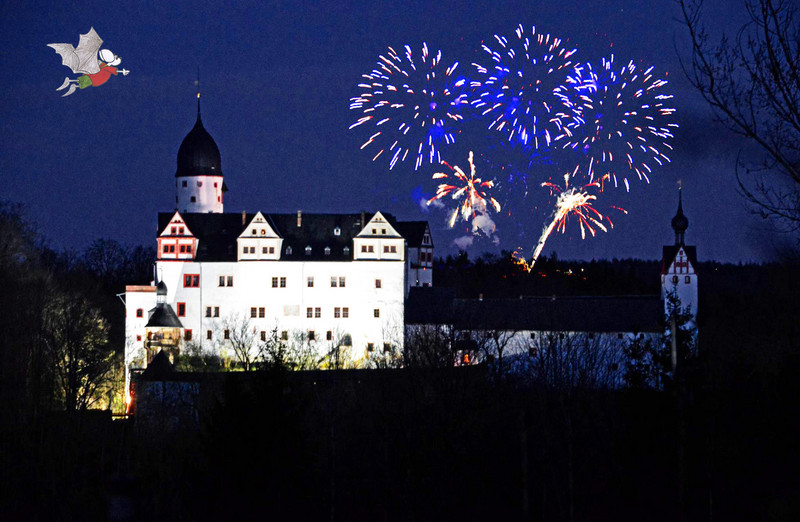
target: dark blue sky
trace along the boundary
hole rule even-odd
[[[372,163],[370,150],[359,150],[364,135],[346,129],[359,115],[347,107],[362,73],[368,73],[388,45],[441,49],[446,60],[459,60],[464,73],[481,42],[498,33],[510,34],[519,23],[561,37],[579,50],[580,59],[595,61],[613,51],[618,62],[634,59],[638,65],[653,65],[669,83],[681,128],[676,131],[671,164],[654,172],[650,184],[633,183],[631,191],[615,190],[607,200],[628,210],[627,216],[616,214],[614,230],[581,240],[578,226],[550,239],[544,252],[566,258],[656,258],[673,237],[669,224],[677,204],[677,179],[683,180],[685,211],[691,222],[686,241],[697,245],[699,258],[732,261],[769,260],[782,239],[748,211],[735,186],[733,170],[741,142],[711,122],[709,111],[683,78],[676,51],[686,47],[686,37],[673,2],[636,0],[588,2],[578,0],[454,2],[119,2],[36,2],[8,0],[0,6],[0,139],[0,199],[22,203],[51,246],[82,249],[96,238],[113,238],[129,244],[153,244],[157,212],[174,209],[174,176],[178,146],[195,121],[195,74],[201,67],[203,122],[219,146],[227,185],[226,211],[305,212],[353,212],[379,209],[405,219],[429,219],[439,253],[445,252],[465,228],[446,229],[446,212],[420,208],[417,200],[435,190],[431,169],[416,171],[407,163],[389,172],[385,162]],[[73,43],[92,26],[132,73],[62,99],[56,89],[66,76],[74,77],[47,43]],[[469,250],[470,254],[519,247],[529,253],[550,212],[538,208],[498,223],[499,247],[480,239]],[[464,139],[461,145],[479,153],[486,143]],[[466,168],[466,154],[448,159]],[[479,174],[491,178],[491,166],[479,166]],[[727,3],[709,2],[708,12]]]

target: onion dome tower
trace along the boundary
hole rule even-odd
[[[679,189],[679,203],[676,215],[672,218],[671,225],[675,232],[675,245],[684,245],[684,236],[685,232],[688,228],[689,222],[688,218],[683,214],[682,205],[682,191]]]
[[[223,213],[223,195],[227,190],[222,173],[220,153],[215,141],[205,129],[201,121],[199,80],[198,82],[197,105],[197,119],[193,128],[186,136],[180,146],[177,157],[176,186],[176,209],[182,213]]]
[[[684,215],[682,207],[682,190],[679,188],[679,200],[677,212],[670,222],[675,234],[675,244],[663,247],[661,270],[662,296],[665,302],[665,314],[670,315],[670,307],[675,305],[668,302],[668,296],[674,296],[681,308],[690,311],[693,317],[696,317],[698,300],[698,281],[696,269],[698,265],[696,247],[685,245],[684,236],[689,224],[688,218]]]

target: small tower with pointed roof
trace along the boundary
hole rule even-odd
[[[677,213],[672,219],[671,224],[675,234],[675,241],[674,245],[663,246],[661,270],[662,296],[665,302],[665,309],[669,314],[667,296],[673,293],[678,298],[681,308],[688,310],[696,317],[698,301],[698,283],[696,270],[697,262],[696,246],[685,245],[685,233],[689,225],[689,219],[683,214],[682,201],[682,191],[679,187],[679,199]]]
[[[176,186],[176,209],[182,213],[223,213],[223,196],[227,190],[222,173],[220,153],[215,141],[205,129],[201,119],[199,80],[198,81],[197,104],[197,119],[193,128],[186,136],[180,146],[177,157]]]

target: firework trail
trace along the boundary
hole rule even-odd
[[[597,229],[607,232],[609,228],[613,228],[613,223],[609,217],[602,214],[591,205],[597,199],[596,195],[590,194],[590,190],[601,190],[601,180],[596,180],[580,187],[569,187],[570,174],[568,172],[564,177],[564,187],[548,182],[542,183],[542,186],[550,189],[551,195],[557,195],[554,212],[549,223],[545,225],[537,245],[533,252],[530,262],[521,259],[522,264],[530,271],[541,253],[548,238],[554,230],[564,234],[569,216],[574,216],[580,224],[581,238],[585,239],[587,230],[594,238]],[[579,167],[576,167],[572,174],[573,177],[577,175]],[[623,212],[627,213],[624,209],[613,207]],[[602,221],[608,221],[608,228]]]
[[[485,44],[480,47],[488,56],[488,65],[473,63],[479,76],[469,84],[477,92],[470,102],[472,106],[490,119],[489,129],[508,133],[508,139],[537,148],[550,145],[555,136],[561,133],[562,119],[568,118],[569,108],[560,108],[561,100],[555,93],[556,88],[563,85],[575,65],[573,61],[576,50],[562,46],[562,40],[547,34],[537,33],[534,26],[528,34],[520,24],[515,31],[516,37],[509,39],[503,36],[495,35],[496,40],[502,49],[495,51]]]
[[[494,187],[493,180],[483,181],[475,176],[476,171],[473,159],[473,152],[470,150],[468,158],[471,173],[467,175],[459,166],[451,166],[445,162],[441,162],[453,171],[452,177],[456,180],[452,182],[458,184],[443,183],[438,186],[436,194],[428,202],[429,206],[433,201],[449,196],[454,200],[462,200],[452,212],[449,221],[450,228],[454,227],[459,215],[465,222],[479,214],[484,215],[488,209],[487,202],[491,204],[497,212],[501,211],[501,206],[494,197],[488,196],[485,189],[490,189]],[[443,172],[433,173],[433,179],[443,179],[451,176]]]
[[[389,46],[387,53],[379,56],[377,67],[367,74],[362,75],[362,81],[358,86],[363,90],[361,94],[350,99],[350,110],[360,110],[362,114],[348,129],[370,124],[375,126],[375,131],[362,145],[361,150],[374,143],[379,149],[373,158],[373,162],[385,153],[389,158],[390,171],[399,161],[404,161],[410,156],[415,158],[415,171],[425,162],[440,163],[440,146],[454,143],[459,123],[463,120],[461,111],[469,106],[467,91],[469,87],[465,78],[455,77],[458,61],[448,65],[443,64],[441,50],[430,55],[427,44],[423,43],[421,54],[415,57],[410,46],[406,45],[401,54]]]
[[[609,59],[603,59],[600,67],[595,69],[589,64],[575,68],[564,86],[556,88],[556,95],[561,98],[565,111],[560,135],[555,138],[562,146],[588,155],[593,163],[593,172],[601,178],[608,174],[616,187],[621,176],[626,189],[630,188],[627,174],[635,172],[640,180],[648,182],[654,163],[660,166],[670,161],[667,153],[673,149],[669,142],[673,138],[672,129],[679,127],[672,120],[676,109],[666,106],[673,96],[662,92],[667,82],[654,76],[653,67],[638,70],[633,61],[615,70],[613,54]]]

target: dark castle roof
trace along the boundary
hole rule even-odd
[[[165,303],[159,303],[156,307],[150,311],[150,317],[145,327],[157,327],[184,328],[171,306]]]
[[[205,175],[215,175],[222,176],[220,152],[214,140],[203,126],[198,109],[198,115],[196,123],[184,139],[179,149],[177,157],[177,170],[175,176],[179,177]]]
[[[283,241],[281,260],[312,261],[345,261],[353,259],[352,240],[375,213],[343,214],[301,214],[301,227],[297,226],[298,214],[262,214],[269,224]],[[237,239],[257,214],[253,213],[180,213],[186,225],[198,242],[197,261],[237,261]],[[414,233],[414,239],[407,238],[401,230],[418,230],[417,222],[411,222],[411,228],[404,227],[405,223],[396,221],[394,217],[388,214],[383,214],[387,221],[401,233],[410,246],[421,246],[422,234]],[[158,213],[158,233],[162,232],[168,225],[175,213]],[[306,255],[305,250],[307,246],[311,246],[311,255]],[[331,248],[330,255],[324,255],[325,247]],[[334,233],[335,228],[339,228],[339,236]],[[286,253],[287,247],[291,247],[291,254]],[[344,247],[351,249],[345,254]]]
[[[393,225],[400,235],[404,237],[410,246],[414,246],[414,247],[422,245],[424,235],[428,227],[428,221],[409,221],[407,222],[401,222],[393,223]],[[432,238],[431,239],[431,245],[433,245]]]
[[[545,331],[594,332],[600,333],[623,332],[662,332],[661,321],[664,311],[660,296],[560,297],[524,297],[512,299],[454,299],[452,289],[413,287],[410,291],[405,310],[406,324],[430,324],[449,325],[476,330]]]

